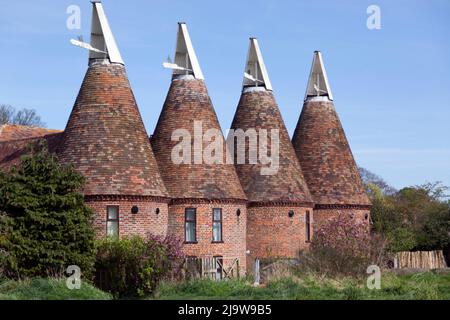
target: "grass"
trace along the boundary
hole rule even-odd
[[[281,278],[271,281],[265,287],[254,287],[249,281],[241,280],[229,280],[218,282],[210,280],[196,280],[177,283],[162,283],[150,299],[157,299],[190,300],[194,299],[243,300],[279,299],[292,300],[298,299],[305,300],[334,300],[383,299],[406,300],[441,299],[450,300],[450,273],[442,274],[431,272],[418,273],[411,275],[396,275],[387,272],[382,274],[380,290],[370,290],[366,288],[365,279],[344,278],[336,279],[322,278],[309,274]],[[78,299],[101,300],[112,299],[111,295],[83,282],[80,290],[68,290],[64,279],[31,279],[22,281],[5,280],[0,282],[0,300],[71,300]]]
[[[181,283],[165,283],[160,286],[152,299],[238,299],[247,300],[270,299],[333,300],[345,300],[372,299],[383,300],[387,299],[396,300],[432,300],[439,299],[450,300],[450,274],[437,274],[429,272],[412,275],[402,276],[386,273],[381,276],[381,290],[367,290],[365,279],[357,280],[348,278],[338,279],[321,279],[317,276],[307,275],[300,277],[283,278],[269,282],[265,287],[254,287],[248,282],[241,280],[230,280],[219,282],[208,280],[198,280]]]
[[[82,283],[80,289],[75,289],[71,290],[67,288],[65,279],[44,279],[39,278],[35,279],[21,281],[7,280],[0,282],[0,300],[108,300],[113,298],[108,294],[86,283]]]

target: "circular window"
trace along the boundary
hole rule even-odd
[[[294,211],[293,210],[289,210],[288,215],[291,219],[294,215]]]
[[[131,209],[131,213],[133,214],[137,214],[139,211],[139,210],[138,206],[133,206]]]

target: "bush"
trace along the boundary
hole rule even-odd
[[[83,196],[80,192],[84,183],[84,178],[71,167],[59,164],[55,155],[49,152],[45,143],[42,142],[31,148],[30,154],[23,157],[21,163],[7,172],[0,171],[0,212],[4,212],[0,217],[0,260],[1,268],[6,276],[13,278],[58,276],[62,275],[69,265],[78,265],[87,279],[92,271],[95,256],[94,245],[94,231],[92,225],[92,211],[85,205]]]
[[[338,275],[361,276],[366,274],[366,270],[368,266],[374,264],[382,267],[387,262],[385,249],[386,243],[379,235],[371,235],[364,223],[357,222],[346,214],[342,214],[337,217],[332,218],[323,224],[314,234],[313,240],[310,247],[310,251],[301,255],[303,266],[306,266],[309,270],[323,274],[334,276]]]
[[[450,202],[447,200],[448,196],[446,192],[448,188],[437,182],[417,186],[404,188],[397,192],[389,195],[383,194],[379,187],[372,184],[367,185],[370,191],[372,205],[371,216],[373,220],[373,231],[380,233],[389,241],[389,248],[392,252],[415,250],[440,250],[444,249],[450,245]]]
[[[98,246],[97,258],[95,265],[96,273],[94,281],[98,287],[113,294],[117,297],[142,297],[152,292],[160,281],[164,279],[170,279],[179,274],[184,258],[181,252],[181,241],[171,235],[165,238],[153,236],[144,239],[138,236],[120,239],[108,238],[99,241]]]
[[[409,221],[403,217],[396,204],[394,196],[385,196],[378,187],[372,184],[369,184],[372,206],[371,213],[371,217],[373,222],[372,227],[373,231],[383,235],[388,241],[388,249],[393,252],[406,251],[410,250],[416,246],[416,238],[412,227]]]
[[[110,295],[100,290],[85,282],[81,282],[81,288],[71,290],[67,288],[65,279],[45,279],[37,278],[23,281],[18,281],[10,280],[0,283],[0,300],[79,300],[108,300],[112,298]]]

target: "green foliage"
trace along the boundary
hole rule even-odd
[[[45,143],[41,142],[38,146],[31,149],[30,155],[24,156],[20,164],[9,171],[0,173],[0,211],[5,212],[0,218],[0,238],[1,262],[6,275],[12,278],[57,276],[62,274],[69,265],[76,265],[80,267],[84,276],[89,278],[95,260],[94,233],[92,225],[92,212],[84,203],[83,195],[79,192],[83,186],[84,178],[71,167],[60,165],[57,160],[56,156],[49,152]]]
[[[113,294],[117,297],[141,297],[150,293],[154,290],[159,281],[169,278],[173,272],[178,272],[184,259],[180,253],[181,241],[176,241],[171,237],[161,238],[149,236],[146,240],[138,236],[120,239],[110,238],[99,240],[98,245],[97,259],[95,265],[96,273],[94,281],[98,287]]]
[[[321,300],[325,299],[352,300],[387,299],[391,300],[440,299],[446,300],[450,299],[450,274],[437,274],[429,272],[406,276],[399,276],[383,272],[381,280],[381,288],[370,290],[366,287],[366,279],[342,278],[324,278],[309,274],[304,274],[300,277],[294,277],[284,278],[269,282],[265,287],[254,287],[251,283],[240,280],[228,280],[219,282],[210,280],[193,280],[186,282],[165,282],[159,286],[152,298],[161,299],[178,299],[182,300],[197,299],[218,299],[222,300],[233,299],[245,300],[276,299]]]
[[[82,282],[80,289],[68,289],[65,279],[47,279],[38,278],[21,281],[10,280],[0,283],[0,300],[108,300],[113,298],[108,294],[100,290],[85,282]]]
[[[369,184],[371,199],[373,205],[371,213],[373,224],[373,230],[384,235],[389,240],[389,249],[395,252],[413,250],[436,250],[443,249],[450,245],[450,206],[448,201],[445,201],[445,192],[447,188],[439,183],[432,183],[419,186],[405,188],[394,194],[390,195],[383,194],[379,188],[373,184]]]
[[[375,232],[382,234],[388,241],[388,246],[389,250],[394,252],[410,250],[416,246],[416,239],[412,228],[408,222],[399,213],[394,200],[391,196],[385,196],[377,186],[369,183],[368,188],[372,191],[368,193],[371,195],[372,206],[371,215],[373,223],[372,227]]]

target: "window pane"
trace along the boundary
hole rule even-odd
[[[306,211],[306,217],[305,215],[306,225],[306,241],[308,241],[309,242],[311,237],[310,234],[310,212],[308,211]]]
[[[213,225],[213,241],[222,241],[221,234],[221,223],[219,222],[214,222]]]
[[[118,237],[119,232],[118,227],[118,222],[116,221],[107,221],[107,235],[109,236]]]
[[[223,270],[222,265],[223,267],[223,258],[221,257],[214,257],[216,270],[216,280],[221,280],[222,278]]]
[[[117,220],[118,218],[118,207],[113,206],[109,206],[108,208],[107,206],[108,216],[108,220]]]
[[[194,221],[195,219],[195,209],[186,209],[185,214],[186,212],[186,220]]]
[[[193,222],[186,222],[185,226],[186,230],[186,237],[185,241],[188,242],[192,242],[196,241],[195,232],[195,223]]]
[[[213,220],[216,221],[220,221],[221,219],[221,209],[214,209],[213,216]]]

